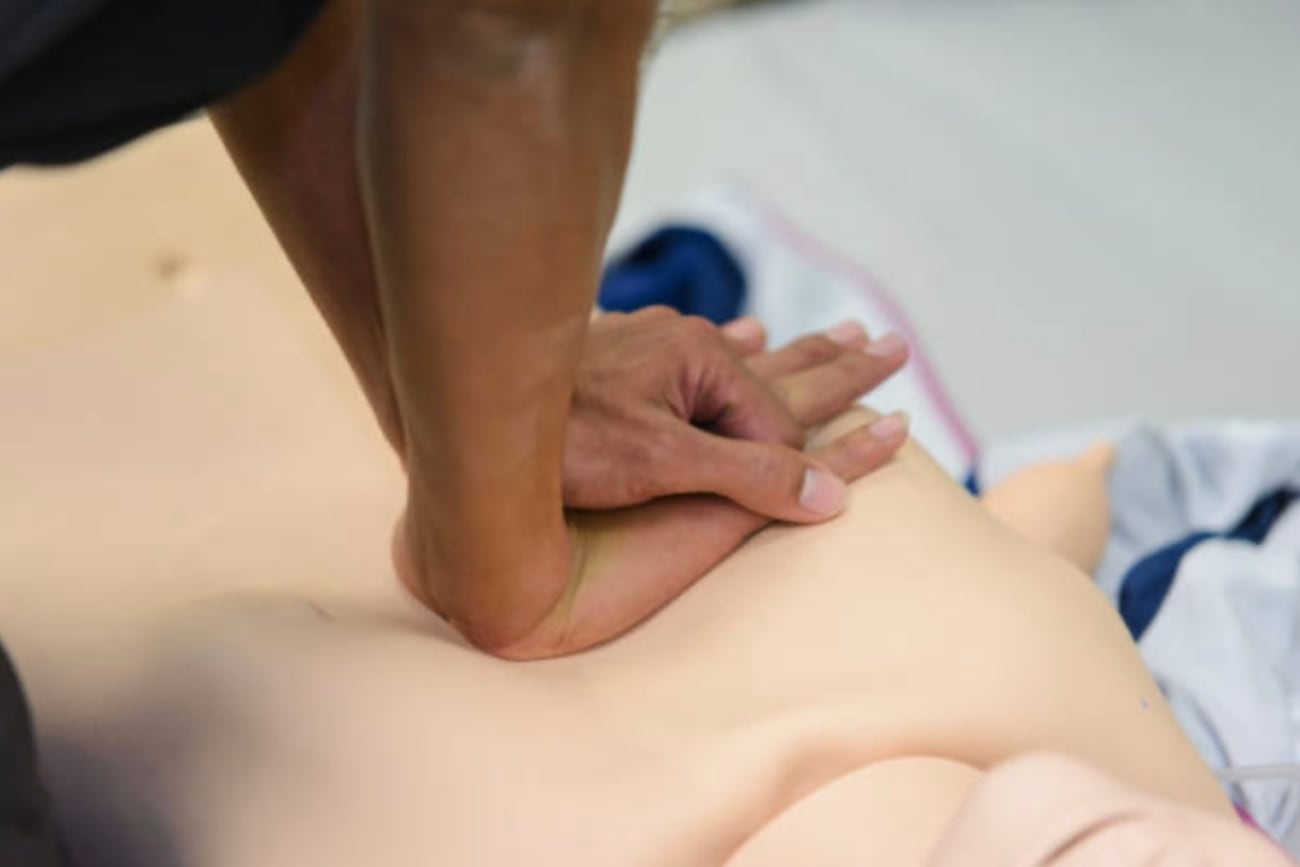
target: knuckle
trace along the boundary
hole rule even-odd
[[[672,329],[669,342],[677,352],[695,359],[714,356],[714,350],[722,348],[723,340],[715,326],[707,320],[700,317],[681,317],[671,324]]]
[[[642,319],[649,321],[656,321],[676,318],[680,315],[673,309],[664,305],[652,305],[640,309],[634,315]]]
[[[771,446],[764,450],[764,457],[759,477],[764,480],[769,488],[793,495],[797,495],[802,487],[805,470],[805,464],[800,454],[789,447]]]
[[[835,362],[833,368],[839,381],[848,386],[860,386],[873,380],[877,373],[877,368],[870,357],[859,353],[847,353]]]
[[[699,343],[713,342],[719,338],[717,328],[708,320],[702,317],[693,315],[680,317],[679,329],[688,341]]]
[[[731,409],[731,428],[740,431],[745,439],[768,442],[779,442],[788,445],[801,445],[803,438],[803,429],[796,418],[782,392],[771,386],[756,385],[740,380],[734,386],[728,400],[728,405]]]
[[[866,428],[859,428],[844,437],[841,441],[840,446],[850,467],[861,472],[866,472],[887,457],[888,451],[882,443],[870,434]]]
[[[822,335],[811,335],[802,338],[791,345],[791,349],[798,359],[805,364],[815,364],[829,362],[843,356],[845,352],[842,347]]]

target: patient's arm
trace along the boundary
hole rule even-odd
[[[1077,457],[1036,464],[1014,473],[989,489],[981,498],[984,506],[1006,524],[1030,541],[1052,550],[1090,575],[1095,573],[1109,537],[1110,509],[1107,486],[1107,477],[1117,455],[1114,446],[1100,442]]]

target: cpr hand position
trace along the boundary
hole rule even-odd
[[[635,334],[634,323],[616,318],[608,323],[637,338],[621,348],[646,368],[628,382],[638,382],[642,392],[619,393],[612,385],[594,391],[592,370],[585,371],[579,392],[604,395],[604,411],[594,416],[625,420],[604,430],[607,441],[618,442],[621,430],[644,436],[638,425],[628,425],[625,417],[644,418],[648,383],[667,385],[667,395],[699,395],[689,384],[740,381],[740,392],[752,400],[750,417],[736,411],[726,419],[750,419],[750,426],[729,427],[725,430],[770,438],[747,442],[685,432],[692,402],[665,402],[669,410],[645,414],[668,442],[678,436],[684,444],[676,459],[694,467],[663,467],[667,476],[623,492],[625,497],[694,491],[722,492],[727,498],[700,493],[661,497],[631,507],[608,510],[568,509],[566,516],[571,546],[569,580],[544,617],[520,639],[488,649],[505,658],[534,659],[575,653],[615,638],[669,603],[777,515],[796,515],[803,520],[817,520],[819,513],[799,504],[800,474],[828,471],[838,489],[887,462],[906,440],[907,424],[899,414],[881,417],[857,410],[858,425],[805,455],[792,448],[810,431],[824,424],[905,363],[906,347],[896,339],[883,338],[873,346],[859,327],[848,325],[800,340],[776,352],[764,352],[764,333],[754,320],[739,320],[715,335],[690,322],[704,348],[680,348],[680,354],[722,358],[726,380],[684,377],[685,385],[672,385],[672,375],[697,371],[686,358],[664,359],[664,344],[649,340],[657,329],[647,328],[644,337]],[[609,466],[610,473],[655,479],[655,466],[667,459],[656,452],[643,459],[644,465]],[[682,323],[680,318],[654,313],[635,323]],[[699,397],[699,406],[712,409],[719,405],[717,398]],[[704,420],[717,424],[718,414],[704,411]],[[603,336],[599,335],[594,350],[604,353]],[[758,513],[748,503],[763,503]]]
[[[576,653],[613,639],[648,618],[683,592],[770,521],[735,503],[706,493],[663,498],[628,508],[605,511],[568,511],[566,518],[572,547],[570,580],[542,620],[518,640],[492,649],[499,656],[515,659],[535,659]],[[892,454],[906,437],[906,422],[898,415],[879,417],[866,410],[856,408],[830,424],[832,428],[849,431],[817,447],[811,455],[847,480],[857,478],[880,462],[880,454]],[[807,405],[794,407],[796,417],[809,418]]]
[[[564,501],[572,509],[611,509],[680,494],[712,492],[766,518],[801,523],[822,521],[841,512],[847,495],[844,479],[860,476],[889,460],[906,436],[897,424],[887,425],[877,433],[861,432],[833,446],[830,454],[804,455],[805,430],[838,415],[901,368],[907,358],[907,345],[892,335],[871,342],[861,327],[849,322],[774,351],[765,351],[766,336],[757,320],[742,319],[721,328],[658,306],[630,314],[606,314],[592,322],[577,379],[565,446]]]
[[[801,451],[808,432],[834,418],[904,365],[908,348],[895,337],[870,341],[862,328],[849,323],[768,352],[764,331],[755,320],[740,320],[722,328],[656,308],[631,315],[609,315],[593,323],[576,381],[565,446],[563,493],[567,542],[560,548],[536,552],[517,578],[497,582],[505,610],[517,605],[522,591],[556,581],[551,600],[526,629],[509,630],[446,601],[445,588],[483,576],[444,574],[413,500],[393,540],[398,574],[415,595],[454,624],[476,646],[507,659],[535,659],[573,653],[614,638],[664,606],[772,519],[816,523],[843,509],[847,483],[887,463],[907,438],[906,420],[896,414],[875,419],[805,454]]]

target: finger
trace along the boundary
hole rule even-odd
[[[666,474],[662,481],[670,488],[665,494],[713,493],[765,518],[802,523],[822,521],[841,512],[848,497],[844,482],[829,469],[815,462],[800,451],[780,444],[727,439],[700,431],[692,439],[688,452],[675,464],[682,472]]]
[[[733,351],[744,357],[754,356],[765,349],[767,341],[767,335],[765,327],[756,317],[746,316],[731,321],[721,326],[720,331],[727,340]]]
[[[586,514],[584,520],[593,539],[617,540],[619,565],[617,580],[591,580],[579,594],[586,612],[602,612],[601,616],[566,619],[567,650],[573,651],[601,642],[633,625],[638,618],[665,605],[767,523],[767,518],[734,502],[710,495],[657,500],[637,509]],[[853,477],[886,462],[905,437],[905,419],[899,419],[904,433],[888,433],[879,446],[857,443],[866,428],[857,429],[832,443],[818,455],[829,467]],[[587,553],[587,563],[600,563],[599,551]],[[619,621],[619,612],[637,613]]]
[[[777,443],[796,448],[802,448],[805,442],[805,426],[798,423],[788,409],[780,393],[755,377],[741,361],[733,357],[722,361],[723,369],[714,374],[712,401],[714,405],[706,415],[705,426],[709,432],[729,438],[769,443]]]
[[[847,504],[846,480],[853,480],[888,461],[906,438],[906,421],[899,416],[886,416],[871,425],[855,430],[809,455],[779,444],[730,440],[699,432],[686,444],[687,451],[674,465],[683,469],[681,474],[665,477],[666,494],[705,492],[717,494],[767,518],[797,523],[816,523],[838,515]]]
[[[777,350],[752,357],[749,362],[750,368],[760,379],[768,380],[786,376],[817,365],[829,362],[848,351],[865,348],[868,344],[867,334],[859,323],[848,321],[840,324],[824,332],[805,336]]]
[[[850,407],[860,398],[880,385],[900,369],[907,362],[908,348],[898,337],[890,335],[869,345],[866,352],[846,352],[829,362],[777,380],[773,385],[776,392],[782,397],[789,412],[801,426],[808,427],[820,424],[834,417]]]
[[[756,377],[711,324],[700,325],[683,320],[682,341],[679,348],[685,357],[693,356],[697,362],[692,367],[695,372],[683,397],[684,417],[711,432],[728,437],[803,447],[806,431],[795,420],[776,391]]]
[[[909,419],[904,413],[894,413],[880,417],[865,425],[853,429],[811,452],[810,456],[821,462],[847,483],[862,477],[886,464],[906,441],[909,433]]]

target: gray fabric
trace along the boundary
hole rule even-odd
[[[1113,596],[1124,574],[1141,556],[1199,530],[1224,531],[1235,525],[1261,496],[1286,484],[1300,485],[1300,424],[1223,422],[1164,429],[1141,425],[1119,441],[1119,458],[1110,480],[1113,515],[1111,540],[1096,577],[1101,587]]]
[[[1300,760],[1300,509],[1292,507],[1261,545],[1218,539],[1200,544],[1183,560],[1168,597],[1140,643],[1142,655],[1199,752],[1216,768],[1236,768],[1296,765]],[[1300,794],[1294,781],[1276,777],[1231,792],[1265,830],[1281,840],[1293,827],[1300,809]]]
[[[1215,539],[1198,545],[1183,559],[1168,595],[1138,648],[1196,747],[1212,767],[1300,766],[1300,507],[1291,507],[1260,544]],[[1116,602],[1125,574],[1142,556],[1198,531],[1222,532],[1235,526],[1260,498],[1282,487],[1300,488],[1300,423],[1217,422],[1168,427],[1121,423],[1024,438],[990,448],[981,462],[981,479],[989,485],[1022,465],[1078,452],[1098,438],[1109,438],[1120,446],[1109,482],[1112,513],[1111,536],[1096,578],[1101,589]],[[1231,793],[1269,833],[1280,839],[1295,833],[1300,809],[1300,784],[1274,779],[1231,788]]]

